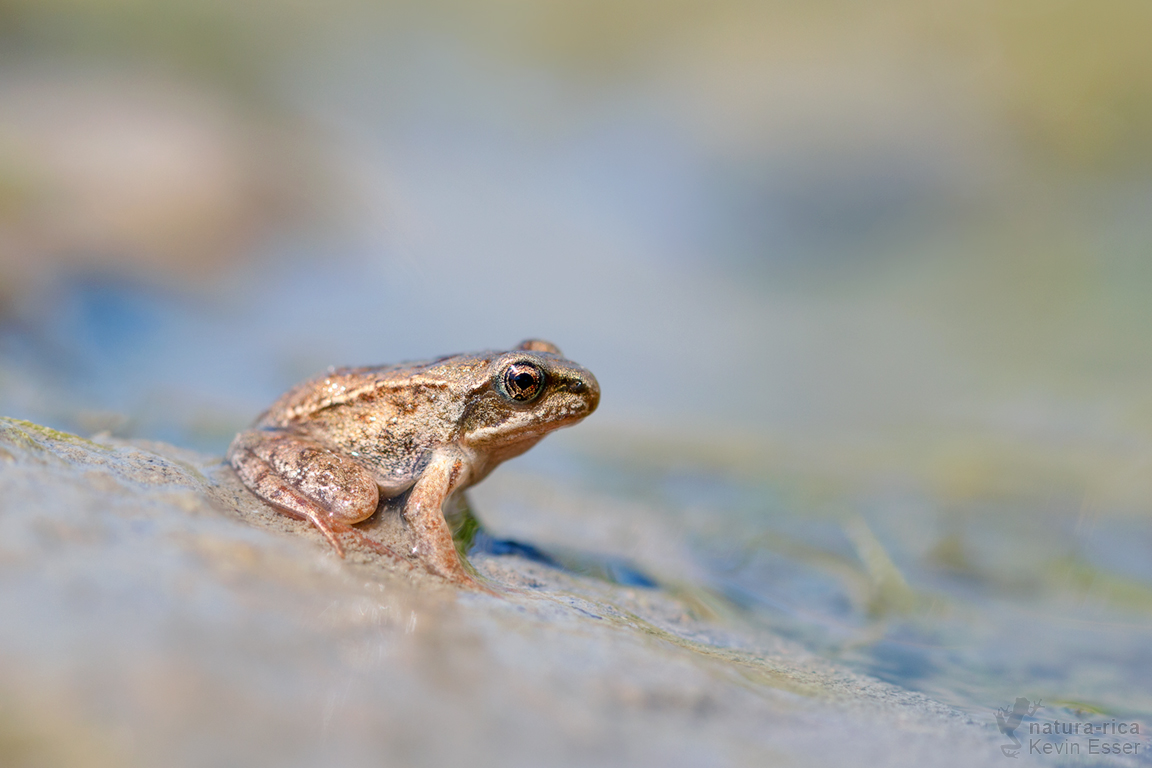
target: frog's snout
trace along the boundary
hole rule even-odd
[[[597,379],[589,372],[583,370],[582,375],[573,378],[568,384],[568,391],[582,399],[585,405],[587,414],[593,412],[598,405],[600,397],[600,389]]]

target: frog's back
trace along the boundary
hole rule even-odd
[[[406,385],[447,358],[433,360],[415,361],[375,366],[334,368],[322,375],[299,384],[279,398],[257,421],[256,427],[283,427],[307,421],[317,413]]]

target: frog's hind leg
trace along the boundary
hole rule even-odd
[[[368,471],[348,458],[305,437],[278,430],[249,430],[238,435],[229,449],[228,460],[244,484],[260,498],[290,516],[307,520],[317,527],[342,559],[345,552],[336,534],[352,534],[363,544],[377,552],[401,559],[395,551],[350,525],[373,515],[379,502],[378,486]]]

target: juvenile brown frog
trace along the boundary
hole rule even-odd
[[[415,555],[431,570],[459,584],[472,583],[458,556],[442,508],[454,494],[484,478],[496,465],[529,449],[551,431],[580,421],[598,407],[599,383],[588,370],[564,358],[554,344],[530,339],[512,351],[452,355],[434,360],[373,367],[336,369],[291,389],[231,444],[227,458],[249,490],[283,513],[313,522],[343,558],[343,549],[336,534],[351,533],[379,551],[386,549],[351,526],[373,515],[382,501],[408,493],[402,514],[416,537]]]

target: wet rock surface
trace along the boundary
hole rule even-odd
[[[80,438],[9,418],[0,423],[0,765],[28,765],[488,765],[973,765],[1001,761],[994,728],[926,697],[840,668],[784,638],[741,632],[741,626],[674,589],[630,587],[578,575],[514,555],[481,555],[472,562],[501,594],[489,595],[452,589],[419,568],[352,546],[342,561],[309,525],[280,516],[247,493],[220,459],[157,443]],[[365,528],[402,552],[405,532],[399,517],[385,510]]]

